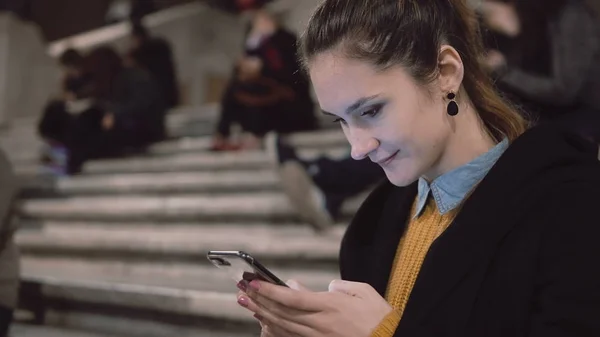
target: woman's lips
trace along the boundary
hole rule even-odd
[[[387,158],[382,161],[378,162],[379,165],[384,166],[388,164],[395,159],[399,151],[396,151],[394,154]]]

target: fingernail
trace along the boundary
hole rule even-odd
[[[248,282],[244,280],[238,282],[237,286],[241,291],[246,292],[248,287]]]
[[[238,298],[238,304],[243,307],[247,308],[249,304],[249,300],[245,297],[242,296]]]
[[[255,320],[256,318],[257,320],[262,322],[263,321],[263,317],[257,314],[254,315]]]
[[[249,285],[250,288],[255,291],[259,291],[260,287],[260,283],[258,281],[254,280],[250,282]]]

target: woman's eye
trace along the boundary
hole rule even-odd
[[[344,124],[347,122],[343,119],[341,118],[338,118],[334,119],[333,123],[339,123]]]
[[[361,116],[366,116],[373,117],[377,115],[378,115],[381,110],[382,106],[375,106],[370,109],[362,113],[361,112]]]

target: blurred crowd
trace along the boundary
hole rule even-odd
[[[248,17],[242,54],[238,57],[223,95],[212,143],[212,151],[237,151],[267,148],[274,152],[287,194],[308,222],[320,230],[331,226],[339,215],[339,209],[344,200],[367,189],[383,177],[382,171],[369,161],[354,162],[350,156],[337,160],[324,157],[311,161],[300,158],[284,136],[289,133],[317,129],[319,125],[309,81],[296,55],[296,35],[287,29],[265,8],[266,0],[231,0],[218,2],[218,7]],[[482,61],[506,98],[514,103],[532,123],[554,123],[575,132],[596,143],[600,143],[600,96],[596,94],[600,89],[600,35],[595,0],[485,0],[476,4],[488,55]],[[73,50],[66,51],[59,60],[64,70],[63,96],[49,104],[40,123],[40,133],[65,159],[65,174],[77,174],[88,159],[142,151],[148,145],[166,138],[165,123],[166,111],[179,103],[178,87],[169,43],[159,38],[152,37],[142,25],[133,23],[129,52],[122,57],[106,46],[83,55]],[[241,136],[231,135],[234,124],[241,128]],[[349,179],[358,176],[362,179]]]
[[[48,103],[39,124],[39,133],[48,144],[51,150],[46,153],[45,163],[60,173],[73,174],[80,172],[84,163],[89,159],[102,157],[119,155],[130,152],[142,151],[147,145],[166,139],[165,119],[167,110],[179,103],[179,94],[176,75],[171,48],[165,40],[150,36],[146,28],[138,22],[133,22],[128,50],[125,55],[120,55],[111,47],[103,46],[84,54],[72,49],[67,50],[58,58],[63,71],[61,95]]]

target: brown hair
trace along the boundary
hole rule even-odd
[[[84,72],[90,76],[93,84],[94,92],[93,96],[98,99],[109,100],[113,98],[114,84],[116,79],[120,74],[123,69],[123,66],[121,58],[115,50],[107,46],[101,46],[91,51],[87,56],[85,60]]]
[[[506,137],[511,141],[521,135],[527,128],[527,123],[523,117],[498,95],[490,78],[483,68],[480,62],[484,50],[477,19],[473,10],[462,0],[324,0],[314,13],[300,41],[300,54],[306,68],[311,59],[318,54],[334,49],[339,49],[345,57],[369,62],[379,69],[384,70],[395,65],[403,66],[419,83],[428,84],[438,75],[438,57],[441,44],[448,44],[455,48],[461,56],[465,70],[463,86],[467,94],[478,111],[481,119],[488,132],[495,140],[499,141]]]

